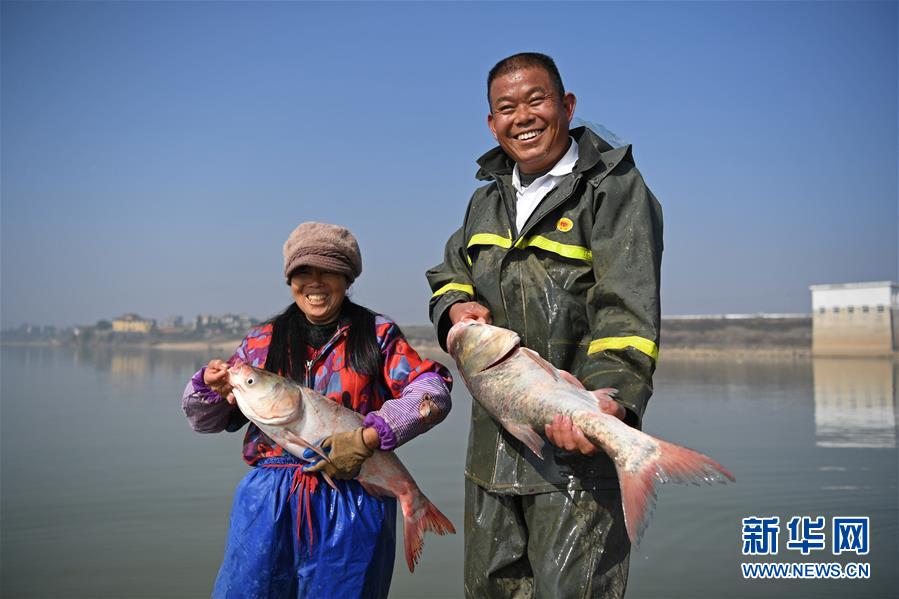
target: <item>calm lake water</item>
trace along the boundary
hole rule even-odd
[[[656,393],[645,416],[645,431],[709,454],[736,474],[736,484],[699,487],[664,485],[643,542],[632,553],[628,598],[899,597],[899,544],[896,431],[897,367],[890,361],[809,360],[784,363],[666,360],[663,354],[655,380]],[[233,490],[247,469],[240,457],[242,434],[193,434],[180,411],[179,398],[189,376],[211,356],[169,352],[76,352],[68,349],[3,347],[0,398],[2,476],[0,514],[0,594],[4,597],[208,597],[221,558]],[[461,534],[449,537],[427,536],[421,564],[413,576],[396,560],[392,598],[462,597],[462,473],[471,400],[460,380],[453,393],[455,410],[443,424],[399,451],[401,457],[429,497],[454,522]],[[870,563],[869,580],[743,580],[739,566],[741,562]],[[829,526],[834,516],[870,516],[870,554],[831,556]],[[742,557],[742,519],[751,516],[781,517],[778,556]],[[825,516],[828,547],[805,556],[787,548],[787,521],[794,516]]]

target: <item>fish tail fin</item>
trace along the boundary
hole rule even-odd
[[[670,482],[699,484],[703,482],[710,484],[714,482],[724,483],[728,480],[735,481],[734,476],[720,464],[705,455],[675,444],[656,439],[659,449],[657,457],[646,461],[637,469],[619,468],[618,472],[627,533],[632,543],[636,544],[641,539],[656,499],[656,484]]]
[[[448,518],[433,504],[425,497],[421,495],[417,505],[412,505],[411,501],[402,503],[404,519],[404,543],[405,555],[408,568],[412,573],[419,560],[423,545],[423,539],[425,531],[431,531],[443,536],[448,533],[456,534],[456,530]]]

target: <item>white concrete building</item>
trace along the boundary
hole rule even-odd
[[[813,317],[813,335],[812,350],[815,355],[890,355],[899,348],[899,286],[889,280],[884,282],[836,284],[811,286]]]

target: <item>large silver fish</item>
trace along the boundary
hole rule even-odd
[[[270,372],[258,369],[243,363],[237,363],[229,368],[229,379],[238,406],[244,415],[280,446],[301,460],[305,449],[310,448],[326,459],[321,450],[310,443],[334,433],[353,430],[362,425],[363,416],[309,389]],[[428,530],[441,534],[456,533],[452,523],[425,497],[408,471],[394,453],[375,450],[373,456],[365,461],[357,478],[361,485],[372,495],[397,497],[402,511],[404,526],[405,557],[410,571],[414,570],[421,553],[423,534]]]
[[[617,418],[600,410],[595,396],[581,386],[572,383],[558,370],[532,350],[520,347],[520,337],[512,331],[471,320],[456,323],[448,333],[447,345],[472,395],[507,431],[520,440],[542,459],[543,438],[539,435],[557,414],[569,416],[589,440],[598,445],[612,458],[618,475],[627,531],[632,542],[637,542],[645,528],[655,494],[655,482],[724,482],[735,479],[732,474],[712,459],[686,448],[658,439],[629,426]]]

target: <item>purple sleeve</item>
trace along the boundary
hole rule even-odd
[[[220,395],[208,387],[205,383],[203,378],[205,367],[195,373],[185,388],[182,398],[182,408],[193,430],[202,433],[212,433],[224,431],[235,407],[230,404]]]
[[[202,433],[213,433],[225,430],[235,413],[239,411],[237,407],[228,403],[225,398],[208,387],[204,380],[205,366],[193,375],[186,387],[182,396],[182,408],[193,430]],[[265,327],[258,327],[251,330],[249,334],[244,338],[227,363],[232,363],[237,359],[257,366],[264,363],[267,353],[267,345],[261,344],[254,350],[250,348],[250,339],[261,339],[271,331]]]
[[[451,409],[451,400],[449,388],[443,378],[435,372],[427,372],[418,376],[404,388],[400,397],[385,401],[380,410],[368,413],[364,420],[364,426],[374,428],[378,431],[382,450],[392,450],[431,428],[443,420]]]

